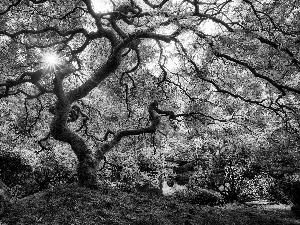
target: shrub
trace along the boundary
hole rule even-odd
[[[291,176],[291,177],[284,179],[278,182],[273,188],[273,192],[278,194],[278,196],[274,196],[279,200],[282,202],[283,201],[290,201],[295,205],[296,205],[300,206],[300,177],[298,176]]]
[[[31,172],[32,172],[32,168],[31,166],[26,164],[25,160],[18,154],[11,152],[1,152],[0,155],[0,178],[8,187],[12,187],[21,183],[29,177]]]
[[[22,198],[33,194],[38,192],[39,191],[38,187],[39,189],[38,184],[32,179],[30,178],[25,180],[20,184],[16,185],[10,189],[10,192],[14,199],[15,198]]]
[[[217,205],[219,205],[223,203],[223,199],[222,199],[221,195],[206,189],[202,189],[198,188],[199,189],[193,189],[180,191],[176,193],[175,194],[175,198],[176,198],[184,202],[187,202],[191,204],[206,205],[212,206]]]
[[[58,162],[55,162],[54,166],[43,166],[43,165],[36,168],[33,172],[33,178],[37,185],[38,183],[38,190],[40,191],[63,184],[68,183],[70,183],[70,180],[73,180],[76,175],[68,168]]]
[[[272,178],[265,174],[260,174],[262,175],[257,175],[248,180],[245,180],[245,181],[241,189],[242,190],[238,197],[238,201],[242,202],[263,199],[269,199],[270,195],[269,191],[272,183]]]
[[[117,190],[119,190],[123,192],[130,192],[128,193],[134,192],[134,187],[131,185],[127,183],[121,182],[115,182],[115,186]]]

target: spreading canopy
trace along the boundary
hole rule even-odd
[[[299,129],[299,43],[299,1],[267,0],[263,1],[245,0],[240,1],[228,0],[167,0],[157,1],[139,0],[117,1],[83,0],[66,1],[44,0],[9,0],[0,2],[0,19],[1,63],[0,98],[5,99],[12,97],[38,101],[42,110],[49,105],[49,110],[54,116],[50,126],[52,138],[70,144],[78,159],[78,175],[82,185],[93,186],[97,162],[103,159],[105,153],[111,149],[125,136],[156,132],[161,115],[167,115],[171,119],[192,118],[210,122],[214,121],[225,122],[231,121],[243,122],[245,107],[252,104],[270,112],[282,119],[294,132]],[[143,105],[147,104],[150,123],[139,123],[136,129],[123,129],[116,132],[106,131],[104,137],[105,143],[98,148],[95,157],[83,138],[79,134],[88,119],[82,107],[89,105],[82,99],[88,98],[98,87],[107,94],[116,93],[125,102],[129,117]],[[80,116],[84,120],[80,129],[73,129],[69,122],[75,122]],[[160,110],[160,105],[171,107],[173,111]],[[81,106],[74,104],[81,101]]]

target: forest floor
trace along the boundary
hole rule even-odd
[[[297,219],[292,213],[289,206],[283,205],[278,205],[256,204],[251,206],[242,204],[230,204],[214,207],[193,205],[177,201],[168,197],[163,197],[142,193],[128,193],[110,189],[108,191],[94,190],[68,186],[70,187],[62,187],[49,190],[18,200],[10,206],[4,216],[0,221],[0,225],[54,225],[58,224],[71,225],[77,225],[81,224],[90,225],[96,224],[119,225],[135,224],[136,225],[174,225],[172,224],[185,225],[255,225],[259,224],[268,225],[285,225],[300,224],[300,219]]]

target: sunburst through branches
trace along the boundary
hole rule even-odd
[[[43,53],[42,60],[43,64],[48,70],[53,71],[57,69],[57,68],[61,66],[62,62],[62,61],[58,54],[57,54],[53,52],[48,52],[44,54]]]

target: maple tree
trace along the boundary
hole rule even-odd
[[[151,1],[146,0],[107,2],[105,11],[98,10],[104,7],[104,1],[81,0],[69,1],[41,0],[16,0],[0,2],[1,77],[0,83],[2,104],[6,104],[10,101],[25,102],[25,116],[19,120],[20,131],[30,134],[36,125],[51,132],[39,141],[41,148],[49,148],[43,144],[51,137],[56,140],[70,145],[78,160],[77,173],[80,186],[97,188],[97,171],[99,162],[105,159],[105,154],[117,146],[124,137],[146,134],[154,134],[162,123],[161,117],[166,116],[177,126],[175,121],[182,119],[186,126],[192,121],[200,126],[218,123],[255,125],[256,126],[273,127],[282,122],[290,132],[298,133],[299,127],[299,19],[299,1],[257,1],[247,0],[239,1],[225,0],[185,1],[173,0]],[[111,101],[115,104],[124,104],[131,121],[119,122],[121,114],[106,116],[106,121],[119,123],[117,131],[105,127],[97,128],[96,123],[85,111],[94,109],[95,116],[103,114],[105,101]],[[247,121],[249,117],[256,118],[252,124]],[[48,117],[52,115],[50,124],[45,125]],[[93,150],[90,141],[98,144]],[[103,134],[103,139],[99,140],[99,134]],[[100,103],[93,108],[95,102]],[[94,135],[89,134],[91,129]]]

